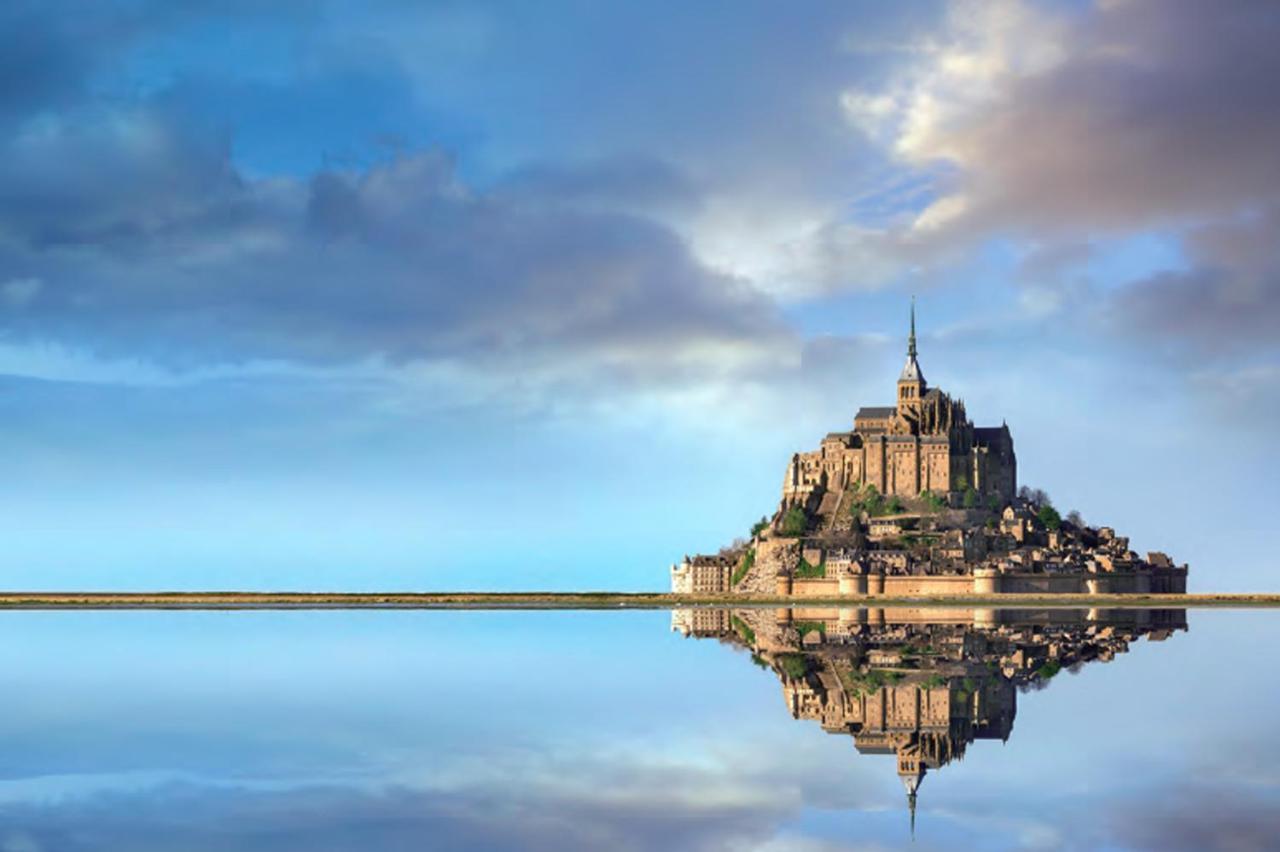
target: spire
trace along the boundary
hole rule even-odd
[[[914,843],[915,835],[917,793],[918,787],[926,772],[926,767],[918,751],[918,746],[912,746],[912,753],[909,760],[904,763],[900,755],[899,775],[906,791],[909,810],[911,836]]]
[[[917,351],[915,327],[915,300],[913,295],[911,304],[910,323],[910,331],[906,362],[898,382],[918,382],[923,385],[924,379],[917,360]]]
[[[915,326],[915,298],[913,294],[910,309],[910,331],[907,354],[909,358],[914,359],[917,357],[916,335]]]

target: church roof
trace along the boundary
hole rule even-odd
[[[864,406],[859,409],[854,419],[890,419],[896,412],[896,408],[891,406],[885,407]]]
[[[1002,442],[1005,431],[1005,427],[974,427],[974,440],[980,446],[989,446],[994,443]]]

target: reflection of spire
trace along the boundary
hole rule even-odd
[[[909,810],[911,838],[914,843],[917,796],[917,791],[920,783],[925,773],[925,764],[921,761],[913,766],[909,766],[900,763],[899,774],[907,794],[907,799]]]

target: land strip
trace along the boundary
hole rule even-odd
[[[806,597],[600,592],[399,592],[381,593],[233,592],[0,592],[0,609],[316,609],[353,608],[476,609],[604,609],[627,608],[666,609],[685,607],[796,607],[835,606],[848,608],[935,607],[1023,608],[1028,607],[1112,608],[1280,607],[1280,594],[1031,594],[964,595],[915,597],[906,596]]]

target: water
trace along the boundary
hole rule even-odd
[[[789,623],[771,611],[698,615],[700,639],[673,632],[671,612],[424,612],[420,611],[3,613],[0,622],[4,707],[0,732],[0,850],[119,850],[722,849],[1009,848],[1145,849],[1266,848],[1280,838],[1280,688],[1269,653],[1280,638],[1280,614],[1270,611],[1180,611],[1147,616],[1062,614],[946,613],[944,625],[854,613],[793,613]],[[885,700],[901,714],[918,693],[944,718],[940,726],[823,730],[856,703]],[[1052,644],[1059,660],[1115,655],[1115,659],[1044,668]],[[916,789],[914,840],[907,791],[914,776]],[[927,764],[922,778],[911,767],[912,749]]]

